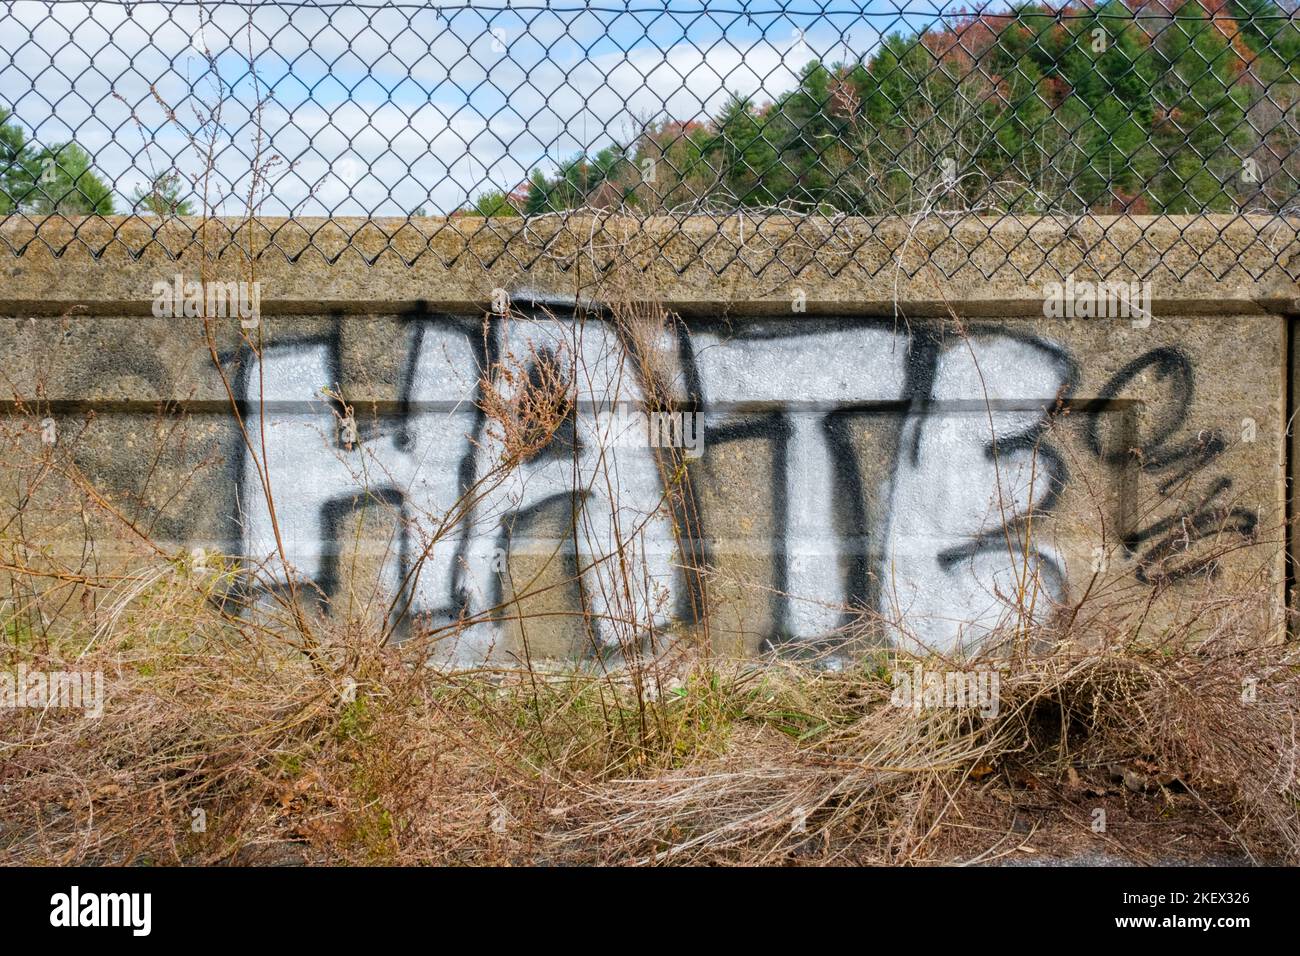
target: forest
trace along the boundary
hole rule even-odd
[[[518,188],[483,193],[463,213],[482,215],[529,215],[587,206],[650,213],[772,208],[829,214],[874,215],[937,211],[1192,213],[1201,211],[1294,213],[1300,184],[1300,25],[1293,6],[1270,0],[1190,0],[1172,9],[1158,2],[1126,5],[1115,0],[1094,8],[1022,4],[1003,14],[970,15],[913,35],[891,34],[864,63],[808,62],[796,87],[767,103],[737,95],[707,120],[647,122],[633,142],[570,158],[551,173],[538,169]]]

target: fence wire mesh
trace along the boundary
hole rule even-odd
[[[753,4],[639,0],[569,3],[86,2],[11,0],[0,5],[0,239],[14,256],[42,243],[58,255],[79,242],[98,256],[112,247],[181,255],[220,219],[220,247],[249,255],[400,255],[408,265],[429,254],[450,265],[467,253],[528,269],[556,231],[572,228],[612,256],[631,228],[657,230],[651,266],[835,271],[868,248],[872,270],[886,269],[922,224],[957,257],[929,253],[908,269],[949,266],[979,252],[987,272],[1011,267],[1024,277],[1048,264],[1052,249],[1030,229],[1009,243],[997,229],[1009,220],[1058,223],[1057,240],[1084,223],[1095,246],[1121,227],[1140,238],[1158,215],[1175,214],[1235,243],[1237,266],[1264,261],[1298,277],[1293,245],[1300,213],[1300,27],[1294,0],[1115,0],[1102,4],[996,4],[969,11],[940,0],[761,0]]]

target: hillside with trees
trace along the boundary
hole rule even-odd
[[[866,62],[806,64],[797,87],[767,103],[736,96],[707,121],[649,123],[633,143],[571,158],[551,174],[536,170],[520,188],[481,195],[465,212],[486,215],[538,214],[584,206],[645,213],[772,207],[862,216],[926,210],[1184,213],[1204,211],[1297,212],[1300,196],[1300,23],[1291,0],[1162,0],[1109,2],[1095,8],[1025,3],[1005,13],[961,16],[940,29],[887,37]]]

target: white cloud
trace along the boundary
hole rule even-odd
[[[277,153],[284,161],[271,169],[265,213],[401,214],[421,206],[447,212],[488,185],[511,187],[534,167],[630,138],[645,119],[703,119],[717,110],[732,92],[770,100],[796,85],[798,69],[819,53],[842,59],[841,29],[825,21],[799,38],[788,24],[773,25],[765,39],[739,17],[500,11],[484,4],[440,18],[433,8],[331,8],[255,6],[250,18],[244,7],[136,3],[131,10],[110,3],[38,3],[19,0],[0,12],[0,52],[9,56],[0,71],[0,99],[43,145],[73,138],[94,155],[96,167],[123,197],[173,165],[192,178],[205,170],[208,137],[217,130],[209,199],[227,213],[241,210],[261,124],[264,157]],[[858,54],[875,44],[875,31],[859,22],[853,45]],[[493,49],[493,39],[505,39],[506,52]]]

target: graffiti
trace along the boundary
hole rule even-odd
[[[606,647],[690,615],[685,566],[710,563],[727,544],[698,522],[686,543],[676,534],[660,461],[650,446],[608,434],[618,403],[644,403],[647,385],[632,348],[609,324],[517,310],[483,327],[470,319],[428,318],[412,322],[400,408],[358,439],[355,422],[320,390],[340,379],[336,344],[321,339],[271,346],[241,362],[241,387],[247,412],[260,407],[266,426],[255,430],[239,482],[243,550],[282,583],[289,574],[276,542],[277,529],[290,567],[330,594],[338,588],[344,521],[359,507],[379,503],[396,515],[390,558],[384,562],[383,583],[405,611],[431,626],[462,624],[452,657],[463,662],[491,657],[501,644],[509,555],[555,547],[522,532],[531,514],[558,502],[572,507],[572,559],[594,647]],[[1008,614],[1007,596],[1031,583],[1059,597],[1064,579],[1062,557],[1020,533],[1033,514],[1050,511],[1066,475],[1059,457],[1042,438],[1052,410],[1073,388],[1074,370],[1064,351],[1037,339],[987,332],[945,342],[925,331],[903,336],[884,324],[747,323],[739,331],[717,326],[679,327],[667,343],[680,373],[668,389],[678,408],[703,411],[705,456],[725,456],[733,442],[757,442],[768,450],[773,488],[761,507],[771,511],[771,643],[817,642],[841,631],[863,609],[908,622],[887,636],[945,650],[973,644]],[[481,376],[520,356],[563,358],[575,376],[574,412],[540,452],[503,469],[505,449],[481,410]],[[873,443],[861,438],[863,424],[872,425]]]
[[[760,435],[771,441],[776,483],[771,495],[779,528],[773,589],[778,598],[775,640],[812,640],[841,631],[854,610],[876,609],[892,620],[907,618],[907,631],[895,628],[892,637],[944,650],[974,643],[1006,614],[1007,578],[1028,574],[1050,593],[1060,594],[1060,556],[1023,550],[1015,531],[1036,511],[1050,509],[1065,468],[1049,447],[1037,441],[1052,407],[1070,391],[1073,373],[1065,353],[1045,343],[1003,334],[942,343],[922,331],[909,338],[884,325],[842,323],[823,328],[801,322],[747,326],[742,334],[697,333],[692,336],[693,368],[707,421],[706,448]],[[893,471],[881,476],[886,486],[877,514],[868,514],[858,456],[849,437],[854,419],[884,417],[893,433]]]
[[[575,584],[588,647],[597,654],[698,618],[704,573],[740,553],[753,558],[768,645],[824,646],[872,612],[880,617],[876,639],[946,651],[973,647],[1010,616],[1023,615],[1027,590],[1042,610],[1065,596],[1066,556],[1031,526],[1056,508],[1069,475],[1048,431],[1076,388],[1077,370],[1064,348],[996,327],[947,338],[922,327],[904,335],[885,323],[850,319],[681,324],[664,332],[665,376],[649,381],[637,347],[611,323],[522,306],[488,320],[424,315],[410,320],[398,402],[359,423],[334,389],[341,380],[339,344],[328,337],[285,341],[241,357],[238,386],[246,416],[256,416],[237,482],[240,545],[274,587],[296,572],[329,597],[342,586],[353,519],[375,507],[392,524],[378,574],[399,618],[458,634],[448,658],[474,662],[501,655],[514,604],[531,584],[511,577],[514,556],[558,554]],[[1195,378],[1189,359],[1177,348],[1157,348],[1119,369],[1084,408],[1083,441],[1098,462],[1117,473],[1133,469],[1154,478],[1160,494],[1179,501],[1176,513],[1122,521],[1122,544],[1141,582],[1154,584],[1218,570],[1212,556],[1193,554],[1193,544],[1226,530],[1245,539],[1254,535],[1258,516],[1230,500],[1231,478],[1217,475],[1194,495],[1189,486],[1229,447],[1222,435],[1187,423]],[[539,448],[516,459],[484,410],[484,386],[508,403],[539,371],[538,362],[565,367],[573,405]],[[667,466],[659,442],[611,433],[650,421],[619,410],[651,406],[703,427]],[[711,489],[712,509],[674,500],[674,492],[695,493],[672,477],[728,466],[771,483],[759,497],[752,487]],[[536,530],[542,513],[567,515],[568,531]],[[513,362],[529,366],[513,380],[499,371]],[[697,516],[684,530],[681,511]]]
[[[277,551],[277,531],[293,569],[318,584],[325,594],[334,593],[338,583],[340,529],[345,516],[359,505],[358,490],[364,488],[364,501],[384,502],[399,510],[396,559],[385,564],[385,586],[394,593],[406,583],[417,606],[436,619],[453,615],[454,555],[445,547],[432,548],[412,533],[421,514],[434,524],[454,506],[461,496],[461,473],[475,419],[473,408],[464,402],[467,383],[437,373],[407,376],[402,401],[405,414],[386,431],[370,435],[363,449],[347,449],[349,435],[336,434],[335,416],[320,391],[340,380],[335,346],[326,340],[270,347],[259,357],[251,354],[241,369],[245,404],[257,403],[265,416],[265,426],[254,433],[241,476],[240,508],[246,555],[267,560],[271,579],[285,581],[290,573]],[[470,374],[477,364],[471,329],[422,323],[413,329],[410,368],[423,370],[441,366],[448,358]],[[412,576],[418,548],[429,550],[416,578]],[[263,489],[267,484],[273,490],[269,500]]]
[[[994,627],[1042,599],[1045,603],[1063,596],[1064,561],[1052,546],[1036,544],[1027,528],[1034,515],[1051,511],[1067,478],[1064,463],[1043,436],[1053,407],[1067,398],[1074,385],[1073,367],[1063,352],[1046,343],[1003,336],[960,341],[934,356],[928,389],[906,418],[890,508],[887,571],[891,576],[894,614],[907,620],[911,637],[923,646],[944,650],[975,644]]]
[[[1157,494],[1165,498],[1186,490],[1194,478],[1227,451],[1228,443],[1218,430],[1193,430],[1186,428],[1194,393],[1195,376],[1191,360],[1177,347],[1159,347],[1148,352],[1123,367],[1102,387],[1091,411],[1087,432],[1089,447],[1102,462],[1116,470],[1132,467],[1158,478]],[[1135,577],[1144,584],[1171,583],[1202,572],[1212,577],[1218,573],[1220,554],[1190,555],[1197,542],[1224,534],[1253,541],[1259,524],[1256,511],[1233,504],[1225,498],[1234,484],[1229,476],[1218,476],[1192,501],[1180,500],[1175,514],[1120,530],[1124,554],[1136,558]],[[1144,434],[1139,431],[1135,416],[1121,413],[1117,427],[1106,428],[1104,411],[1116,406],[1126,410],[1137,404],[1126,400],[1126,392],[1145,375],[1164,387],[1160,399],[1146,403],[1145,414],[1149,421]]]
[[[339,533],[343,518],[361,504],[382,503],[399,514],[392,559],[384,565],[386,589],[403,595],[401,606],[428,626],[463,622],[449,657],[465,661],[490,658],[501,638],[502,554],[531,547],[514,532],[529,514],[555,500],[573,501],[575,557],[596,644],[613,644],[618,626],[659,627],[668,621],[677,569],[672,524],[655,459],[646,450],[601,434],[615,402],[641,402],[644,396],[626,349],[608,324],[534,318],[493,321],[485,338],[476,324],[449,319],[414,322],[399,416],[350,450],[334,435],[336,415],[321,397],[321,387],[339,378],[332,344],[321,341],[274,347],[246,358],[242,371],[245,404],[265,409],[266,427],[257,431],[243,467],[241,501],[246,554],[266,563],[273,578],[283,582],[290,573],[276,547],[277,526],[291,567],[331,594],[338,585]],[[557,434],[540,454],[503,469],[502,436],[490,429],[475,402],[479,378],[506,356],[551,356],[569,354],[580,397],[566,438]],[[259,464],[274,493],[268,505]]]

